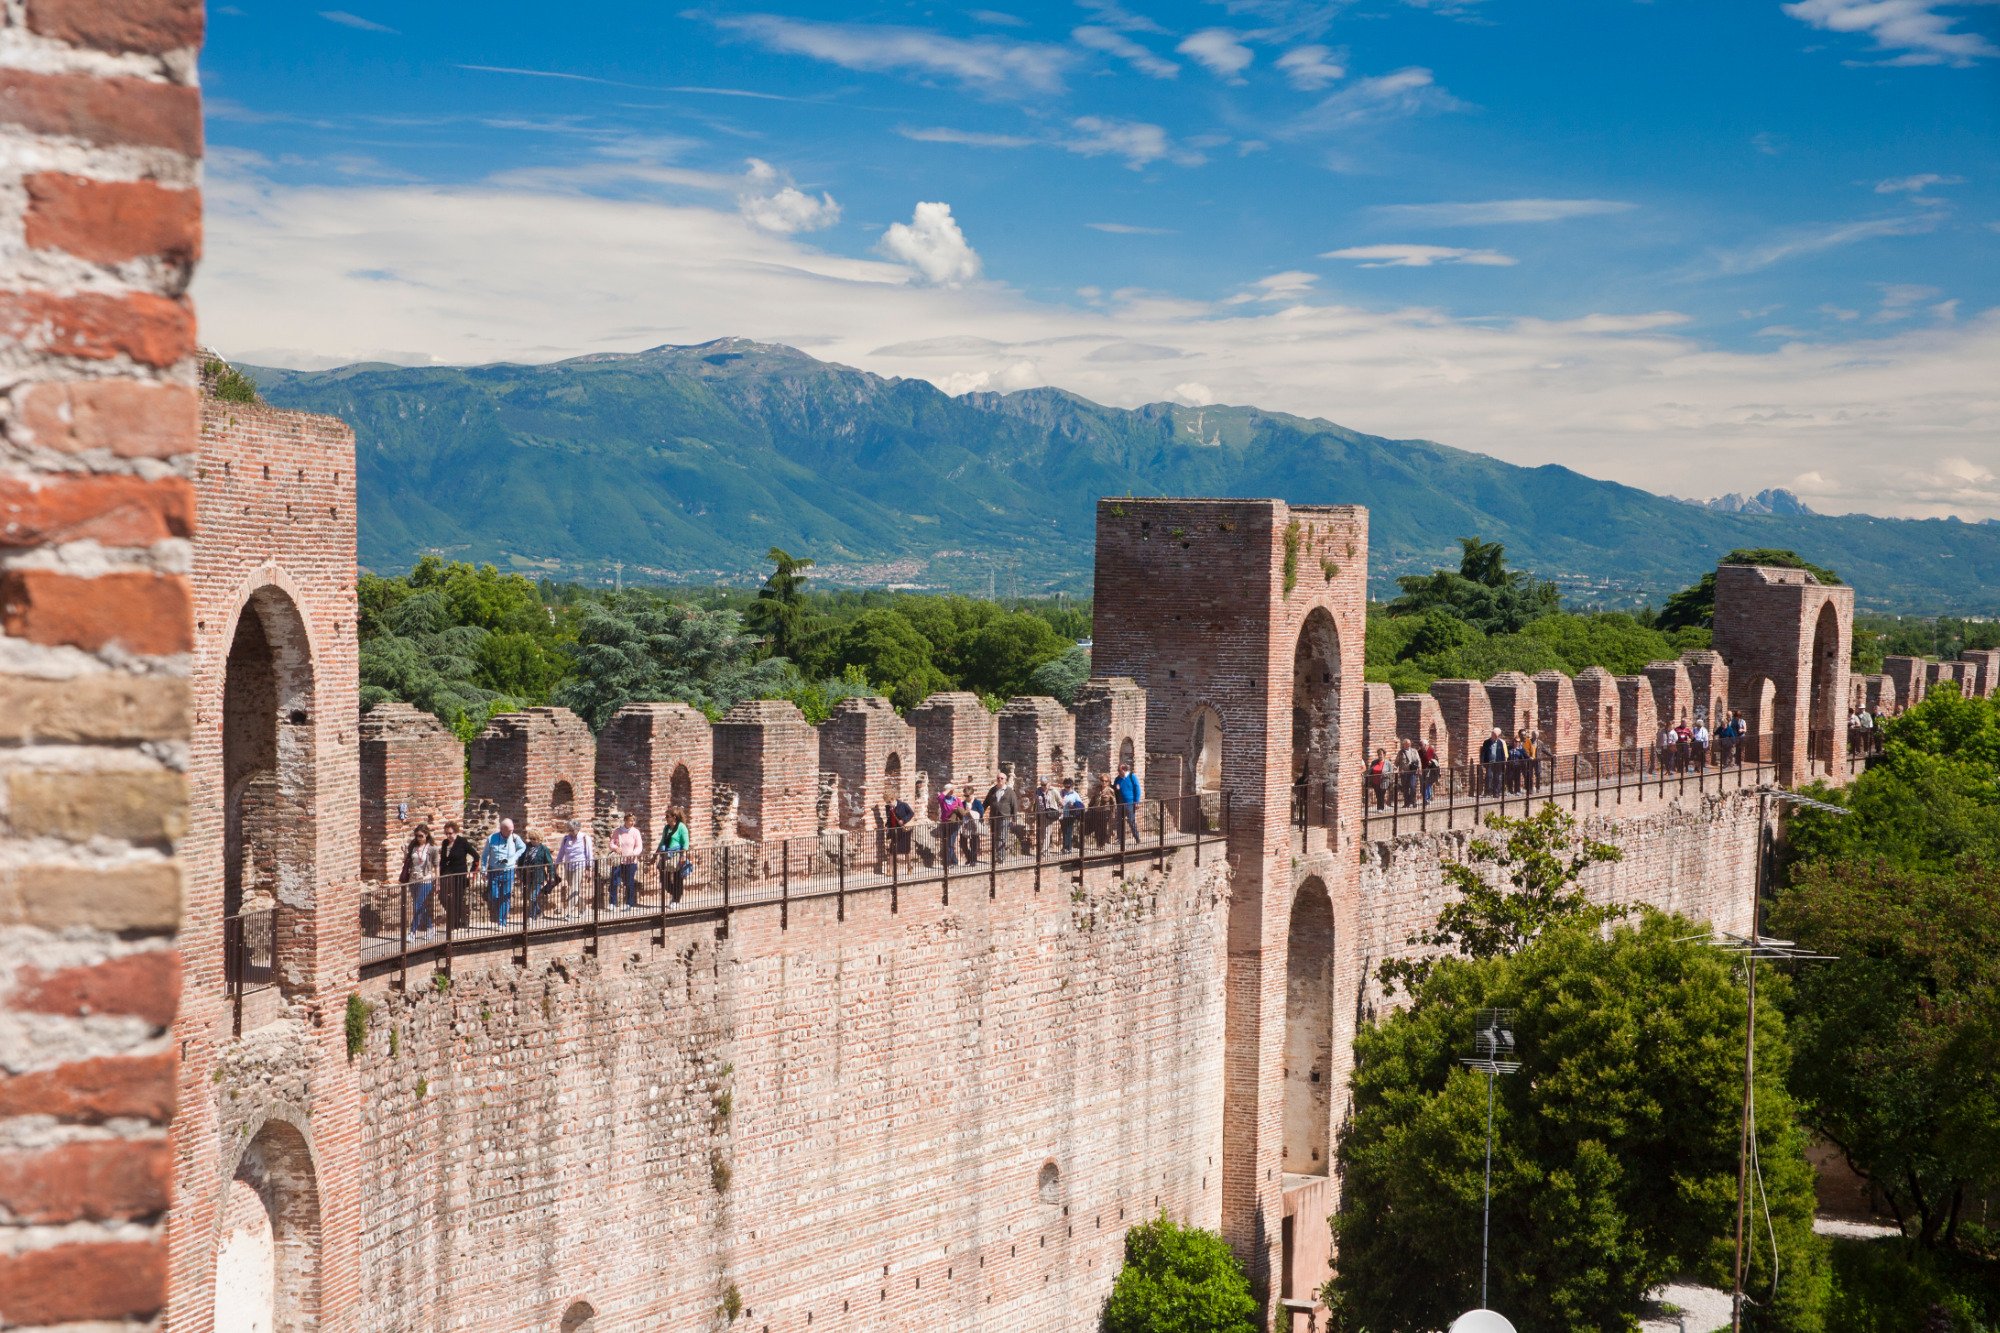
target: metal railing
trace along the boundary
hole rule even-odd
[[[250,997],[276,988],[277,909],[271,908],[227,916],[223,920],[223,958],[226,1000],[230,1007],[233,1035],[243,1034],[245,1001]]]
[[[511,875],[442,874],[434,885],[383,885],[381,899],[363,908],[363,970],[371,975],[391,967],[404,985],[412,963],[450,972],[456,952],[510,946],[524,965],[536,940],[579,937],[594,954],[603,935],[650,928],[661,946],[669,923],[695,917],[714,920],[719,939],[728,937],[731,915],[737,908],[778,906],[780,929],[790,928],[793,904],[832,898],[836,920],[845,920],[849,896],[886,893],[893,914],[908,893],[934,894],[947,907],[956,893],[996,897],[1000,875],[1032,870],[1034,893],[1063,882],[1078,888],[1087,869],[1111,864],[1121,874],[1134,865],[1164,866],[1167,852],[1189,848],[1197,865],[1226,834],[1226,802],[1218,792],[1087,808],[1069,816],[1031,811],[1010,823],[995,854],[995,829],[984,821],[919,818],[895,827],[878,807],[872,828],[836,830],[768,842],[730,841],[671,859],[652,852],[626,870],[601,851],[594,861],[567,872],[560,866],[517,866]]]
[[[1563,755],[1542,754],[1533,759],[1437,765],[1427,772],[1363,774],[1362,816],[1370,834],[1415,832],[1454,827],[1459,816],[1467,813],[1476,825],[1489,813],[1529,813],[1536,805],[1567,801],[1572,810],[1603,807],[1607,795],[1614,805],[1630,793],[1638,800],[1742,786],[1770,778],[1776,767],[1770,735],[1719,739],[1704,747],[1685,742]],[[1293,823],[1302,830],[1312,823],[1325,824],[1339,794],[1301,785],[1294,790]]]

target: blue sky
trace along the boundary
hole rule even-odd
[[[215,7],[203,66],[211,130],[209,258],[197,288],[207,334],[228,354],[276,362],[537,360],[742,334],[957,391],[1054,383],[1105,401],[1250,402],[1691,495],[1787,484],[1825,510],[2000,516],[2000,6],[1919,0],[1375,3],[1239,0],[1205,3],[631,5],[428,4],[322,9],[242,3]]]

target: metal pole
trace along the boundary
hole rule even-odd
[[[789,906],[789,837],[781,842],[781,931],[788,928]]]
[[[728,938],[729,930],[731,891],[731,867],[733,858],[730,847],[723,846],[717,848],[722,864],[722,920],[719,938]]]
[[[837,920],[844,921],[845,917],[844,905],[846,856],[846,830],[841,830],[839,837],[839,857],[837,865]]]
[[[408,948],[410,933],[410,907],[409,898],[411,887],[408,882],[401,882],[399,886],[399,926],[400,930],[399,951],[399,976],[397,989],[407,991],[407,972]]]
[[[593,897],[590,952],[594,958],[599,954],[603,889],[601,873],[598,864],[593,861],[591,868],[591,878]]]
[[[1482,1228],[1482,1258],[1480,1304],[1481,1308],[1486,1308],[1488,1303],[1488,1285],[1490,1234],[1491,1174],[1495,1088],[1496,1073],[1490,1068],[1488,1072],[1489,1092],[1486,1132],[1485,1195]]]
[[[521,916],[521,948],[520,965],[525,968],[528,964],[530,955],[529,926],[530,913],[535,901],[535,893],[531,885],[523,898]],[[542,867],[531,867],[530,871],[539,872]],[[551,866],[549,870],[554,871],[555,867]],[[543,892],[547,893],[547,885]]]
[[[1765,862],[1765,834],[1769,797],[1760,791],[1753,898],[1751,909],[1750,949],[1746,956],[1746,983],[1747,993],[1743,1104],[1739,1148],[1734,1270],[1732,1298],[1732,1333],[1741,1333],[1742,1323],[1745,1224],[1747,1205],[1747,1183],[1754,1087],[1755,953],[1760,933],[1759,926]]]

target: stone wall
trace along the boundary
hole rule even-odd
[[[167,1133],[176,1108],[175,1047],[166,1032],[178,1009],[183,866],[177,847],[190,809],[184,775],[190,726],[187,667],[195,622],[187,570],[196,510],[189,484],[198,442],[193,313],[183,297],[200,244],[201,113],[194,61],[202,30],[200,6],[173,0],[127,0],[126,4],[11,4],[0,24],[0,506],[0,785],[0,997],[0,1326],[150,1324],[166,1301],[169,1261],[163,1222],[173,1174]]]
[[[1034,893],[1028,871],[1002,873],[995,896],[904,893],[895,915],[886,893],[849,894],[843,922],[826,899],[791,904],[787,930],[775,908],[737,910],[725,942],[705,923],[671,927],[665,949],[639,944],[474,971],[465,959],[450,990],[381,991],[358,1069],[366,1094],[366,1216],[363,1295],[373,1328],[551,1329],[581,1299],[607,1328],[720,1328],[731,1291],[744,1307],[736,1327],[779,1330],[1072,1330],[1091,1325],[1120,1263],[1124,1228],[1161,1212],[1209,1228],[1220,1219],[1225,865],[1212,854],[1198,870],[1184,848],[1158,877],[1136,866],[1130,881],[1096,870],[1079,896],[1064,877]]]

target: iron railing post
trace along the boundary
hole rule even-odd
[[[790,838],[781,841],[781,931],[788,929],[789,911],[789,848]]]
[[[846,829],[839,832],[836,893],[837,903],[837,920],[844,922],[845,916],[844,900],[845,896],[845,876],[847,859],[846,848]]]
[[[411,928],[409,894],[410,886],[408,881],[399,883],[399,972],[397,986],[398,991],[407,991],[408,948]]]

